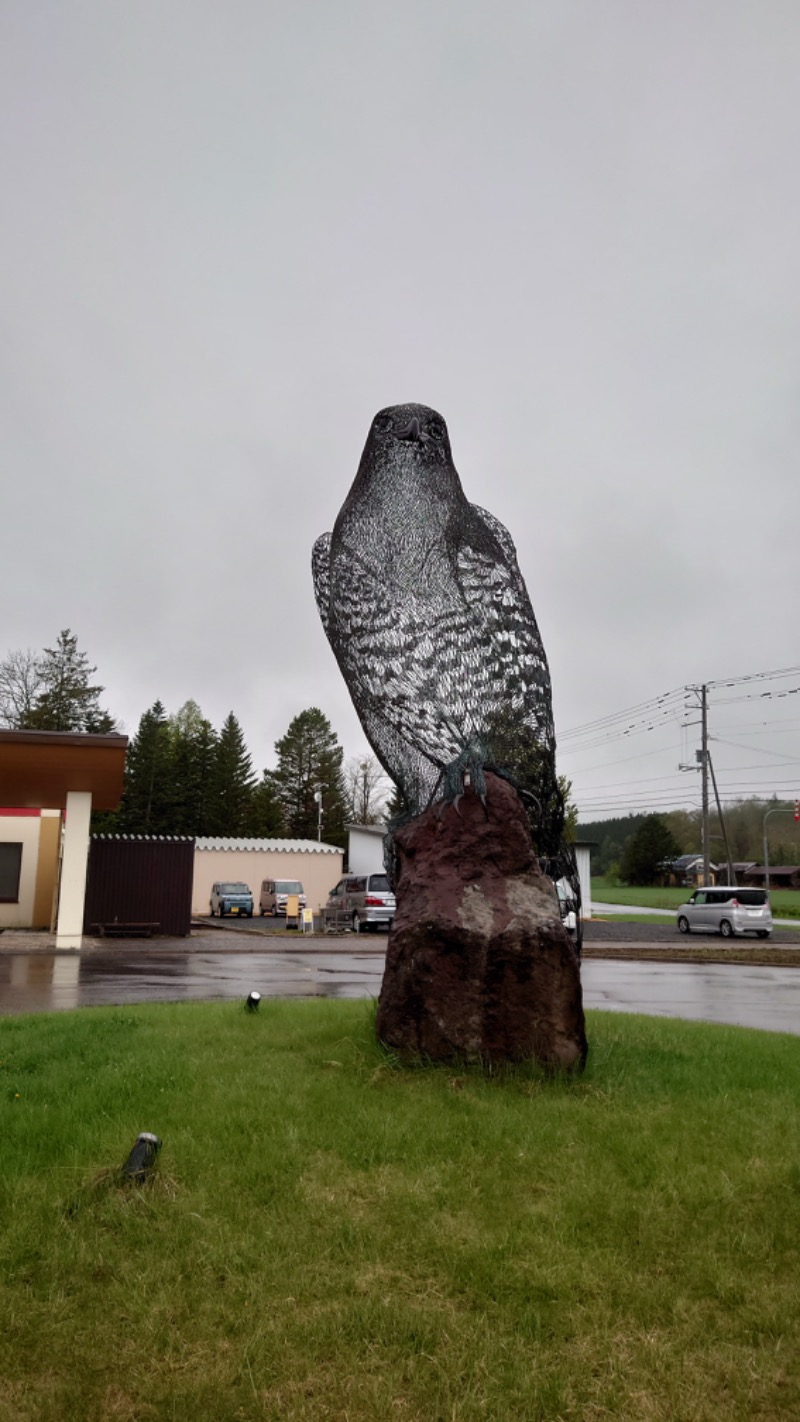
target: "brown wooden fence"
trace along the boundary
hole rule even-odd
[[[84,932],[90,935],[127,932],[185,937],[190,932],[194,851],[194,838],[145,838],[117,836],[94,836],[90,842],[85,909]]]

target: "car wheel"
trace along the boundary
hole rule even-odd
[[[727,920],[723,919],[720,924],[720,933],[723,938],[728,938],[733,936],[733,929],[731,923]]]
[[[361,927],[360,920],[357,912],[354,912],[352,919],[352,927],[354,933],[359,934]]]
[[[685,916],[680,916],[677,925],[681,934],[689,934],[691,930],[689,922]]]

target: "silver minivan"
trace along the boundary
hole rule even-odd
[[[396,911],[396,901],[385,873],[374,873],[369,875],[349,875],[339,881],[331,892],[326,907],[328,911],[348,918],[353,931],[358,932],[370,929],[389,931]]]
[[[695,931],[716,932],[727,938],[736,934],[753,933],[762,938],[768,938],[773,928],[772,914],[767,893],[764,889],[717,885],[698,889],[677,911],[677,927],[683,935]]]

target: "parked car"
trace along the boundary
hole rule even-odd
[[[211,917],[218,913],[221,918],[228,914],[236,916],[242,916],[253,917],[254,903],[252,891],[244,882],[220,882],[212,885],[210,904]]]
[[[679,931],[685,935],[693,931],[716,932],[727,938],[735,934],[753,933],[762,938],[768,938],[773,928],[772,912],[765,889],[718,886],[699,888],[677,911],[676,920]]]
[[[374,873],[369,875],[353,875],[342,878],[331,892],[326,906],[327,910],[347,914],[354,932],[381,928],[389,930],[396,911],[396,901],[385,873]]]
[[[295,880],[273,880],[269,879],[262,882],[259,902],[260,914],[275,916],[286,913],[286,904],[289,896],[296,895],[299,900],[299,907],[301,911],[305,908],[307,902],[302,883]]]
[[[574,936],[577,928],[577,921],[576,906],[572,888],[567,879],[563,878],[555,882],[562,922],[565,928],[570,935]]]

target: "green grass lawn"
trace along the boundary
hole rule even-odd
[[[591,881],[592,889],[592,899],[608,903],[666,909],[676,909],[687,900],[692,890],[685,887],[648,887],[617,885],[601,877],[593,877]],[[770,890],[770,897],[774,918],[794,917],[800,919],[800,890]]]
[[[485,1077],[475,1070],[401,1070],[374,1045],[372,1008],[362,1002],[265,1003],[253,1017],[234,1004],[152,1006],[0,1019],[2,1150],[0,1160],[0,1419],[16,1422],[124,1419],[453,1422],[617,1422],[759,1422],[800,1416],[800,1044],[796,1038],[656,1019],[590,1014],[590,1064],[581,1080],[546,1082],[525,1070]],[[164,1137],[159,1170],[151,1185],[123,1187],[115,1170],[142,1129]]]

